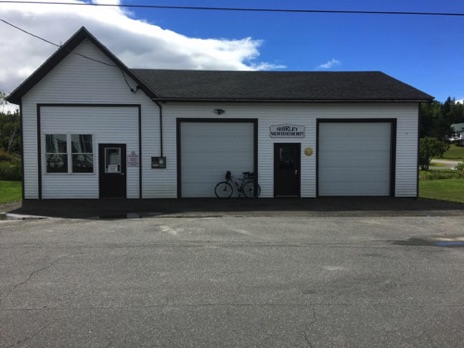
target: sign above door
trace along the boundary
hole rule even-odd
[[[269,127],[270,129],[270,137],[273,138],[304,138],[305,136],[305,127],[301,125],[287,124],[282,124],[280,125],[273,125]]]

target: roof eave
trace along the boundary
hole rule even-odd
[[[358,99],[268,99],[246,98],[192,98],[170,97],[156,97],[151,100],[158,102],[232,102],[247,103],[247,102],[254,103],[428,103],[434,100],[432,96],[430,99]]]

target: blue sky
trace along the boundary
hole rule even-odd
[[[85,26],[129,67],[192,69],[327,71],[382,71],[430,94],[441,102],[449,96],[464,100],[464,17],[435,16],[290,13],[235,12],[123,8],[113,7],[6,4],[0,0],[0,18],[53,42],[64,43],[80,26]],[[464,13],[464,1],[460,0],[381,0],[310,0],[277,1],[273,0],[158,0],[86,0],[97,3],[219,7],[383,11],[437,12]],[[57,48],[0,22],[0,90],[9,93],[15,88],[54,52]],[[51,0],[56,1],[83,2],[83,0]]]
[[[363,70],[380,70],[417,87],[443,101],[449,96],[459,99],[464,98],[464,17],[448,17],[422,16],[283,13],[231,12],[208,11],[131,9],[137,18],[146,18],[158,25],[189,36],[235,39],[250,37],[263,41],[260,51],[260,59],[273,64],[286,66],[283,70],[323,70],[340,71]],[[264,0],[203,1],[156,1],[157,5],[213,6],[222,7],[313,9],[344,10],[434,12],[464,13],[464,0],[416,0],[400,1],[396,0],[310,1],[296,0],[288,1]],[[331,60],[338,62],[329,69],[318,68]],[[126,3],[153,3],[153,1],[130,0]]]

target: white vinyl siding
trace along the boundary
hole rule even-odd
[[[319,127],[319,147],[318,160],[319,196],[390,196],[391,154],[391,123],[363,123],[359,122],[351,123],[342,122],[338,123],[328,123],[320,122]]]
[[[113,65],[108,66],[82,57],[78,55],[70,54],[51,71],[31,90],[24,96],[21,108],[23,118],[24,158],[24,183],[26,199],[39,199],[39,181],[37,155],[37,104],[95,104],[106,105],[123,104],[140,105],[142,110],[142,154],[140,161],[145,178],[143,190],[144,198],[175,197],[177,189],[170,187],[162,187],[156,183],[162,173],[152,170],[150,162],[152,156],[160,156],[159,135],[159,108],[140,90],[135,94],[131,92],[125,82],[120,69],[89,41],[85,41],[74,50],[78,53]],[[60,129],[59,133],[64,131],[68,134],[77,134],[76,129],[85,130],[84,134],[93,134],[94,170],[94,177],[98,177],[97,173],[98,159],[98,144],[103,140],[114,143],[131,143],[136,135],[137,145],[128,146],[128,150],[134,150],[139,155],[138,134],[133,133],[134,121],[137,126],[138,114],[137,107],[112,107],[110,114],[102,107],[88,108],[75,106],[80,110],[86,110],[90,113],[82,115],[80,111],[68,113],[67,109],[62,109],[61,115],[53,115],[55,119],[54,129]],[[95,179],[88,179],[92,174],[69,175],[74,181],[69,178],[64,182],[57,180],[58,193],[51,193],[46,190],[55,190],[47,178],[44,182],[46,173],[42,172],[42,184],[43,198],[98,198],[98,189]],[[139,198],[138,173],[133,180],[128,179],[128,198]],[[52,134],[41,125],[41,141],[44,142],[45,132]],[[135,88],[136,83],[126,76],[128,83]],[[66,184],[70,184],[71,192],[66,194]],[[41,107],[42,117],[47,117],[45,109]],[[131,168],[132,173],[139,168]],[[78,193],[78,187],[84,190]],[[115,131],[110,130],[114,124]],[[82,182],[81,177],[87,177]],[[42,161],[42,171],[44,166]],[[170,193],[166,194],[167,189]]]
[[[138,107],[100,107],[42,106],[40,110],[41,117],[42,149],[45,149],[45,134],[68,134],[68,138],[73,134],[86,134],[93,133],[93,144],[104,143],[126,143],[128,154],[132,151],[138,152]],[[47,173],[46,168],[45,156],[42,154],[42,195],[44,199],[61,198],[77,198],[82,199],[99,198],[98,146],[94,146],[94,173],[88,173]],[[127,198],[138,198],[139,192],[139,169],[135,167],[127,167]]]
[[[395,190],[395,197],[418,197],[418,180],[418,109],[416,105],[412,105],[410,106],[404,106],[404,111],[398,116],[397,121],[396,148]]]
[[[395,196],[402,197],[417,197],[417,104],[315,104],[311,105],[297,104],[233,104],[227,103],[216,104],[168,103],[163,105],[165,154],[168,159],[168,166],[174,175],[162,175],[163,187],[167,190],[176,191],[177,183],[176,164],[176,118],[207,118],[224,120],[228,118],[239,119],[258,119],[257,159],[258,167],[258,178],[262,191],[260,198],[273,198],[273,142],[296,142],[301,143],[301,198],[317,197],[316,182],[316,119],[397,119],[395,182]],[[305,126],[305,137],[301,139],[289,139],[269,138],[269,127],[276,124],[289,123]],[[305,148],[312,148],[315,153],[310,156],[304,155]],[[213,113],[216,108],[225,109],[225,113],[219,116]]]
[[[245,171],[253,171],[253,123],[230,123],[218,122],[214,123],[198,122],[181,122],[181,177],[182,197],[214,197],[214,187],[218,182],[223,180],[227,170],[231,171],[234,176],[241,177],[241,173]]]

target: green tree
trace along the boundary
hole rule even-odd
[[[421,138],[431,136],[437,119],[441,117],[442,108],[442,104],[438,101],[434,101],[431,103],[424,103],[420,104],[419,113],[419,134]]]
[[[450,122],[452,123],[450,124],[456,123],[460,123],[464,116],[464,109],[462,104],[457,102],[456,102],[455,98],[451,98],[449,96],[443,105],[443,117]]]
[[[449,144],[443,142],[436,138],[430,137],[425,137],[420,139],[419,150],[419,165],[421,170],[428,170],[431,162],[432,158],[438,156],[442,156],[445,151],[449,148]]]
[[[420,137],[433,137],[446,142],[453,132],[451,126],[452,124],[457,123],[464,122],[464,107],[461,103],[457,103],[454,98],[448,97],[446,101],[442,103],[435,101],[429,104],[421,104],[419,111],[420,118],[419,121],[419,129]]]
[[[4,92],[0,92],[0,149],[2,149],[7,153],[17,154],[21,154],[21,125],[20,116],[18,111],[5,113],[4,108],[6,105],[6,96]]]

